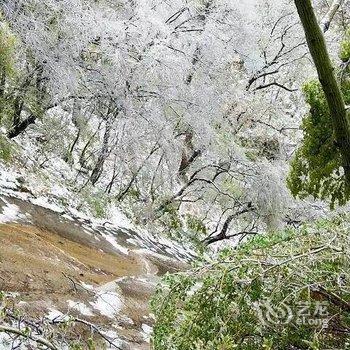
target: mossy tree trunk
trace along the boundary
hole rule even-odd
[[[343,96],[332,65],[323,34],[318,22],[310,0],[294,0],[300,18],[305,32],[307,43],[318,73],[319,80],[322,86],[330,110],[335,136],[336,142],[342,157],[343,166],[347,182],[347,187],[349,191],[350,185],[350,125]]]

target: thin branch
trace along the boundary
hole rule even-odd
[[[19,329],[3,325],[0,325],[0,332],[9,333],[15,334],[22,337],[30,339],[40,344],[45,346],[49,349],[54,350],[59,350],[56,346],[47,340],[41,337],[39,337],[27,332],[27,328],[24,332]]]
[[[258,90],[259,90],[273,86],[276,86],[285,90],[289,92],[294,92],[299,90],[297,89],[295,89],[289,88],[277,82],[272,82],[267,84],[261,85],[259,86],[254,89],[255,91]]]
[[[244,231],[236,233],[231,235],[227,235],[230,225],[233,220],[239,216],[252,211],[255,209],[249,204],[244,208],[239,211],[234,213],[227,217],[219,234],[213,237],[208,237],[203,240],[203,244],[209,245],[216,242],[232,238],[236,236],[247,234],[257,234],[256,232],[248,231]]]
[[[339,9],[345,2],[344,0],[334,0],[328,11],[324,17],[321,22],[321,26],[324,33],[327,32],[330,27],[330,25],[335,16]]]

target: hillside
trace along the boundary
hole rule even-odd
[[[32,204],[17,198],[2,195],[0,201],[1,212],[0,219],[0,288],[4,293],[1,298],[2,319],[11,326],[13,319],[5,317],[13,313],[21,320],[19,329],[25,330],[32,321],[40,328],[32,328],[30,337],[40,335],[39,329],[44,329],[55,322],[66,322],[71,316],[73,324],[66,335],[67,340],[81,339],[83,343],[93,335],[99,348],[110,342],[109,348],[136,349],[148,349],[151,329],[154,319],[149,310],[149,300],[162,274],[186,268],[186,259],[177,252],[176,248],[144,238],[132,230],[110,225],[97,225],[87,218],[75,217]],[[12,343],[13,336],[2,336],[1,340],[5,349]],[[84,320],[85,324],[73,321],[75,318]],[[95,325],[98,332],[90,328],[90,323]],[[59,332],[52,324],[52,333]],[[27,344],[34,343],[28,338]],[[99,336],[100,331],[106,340]]]

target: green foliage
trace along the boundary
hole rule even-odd
[[[29,67],[33,64],[32,70],[37,72],[37,67],[29,52],[24,51],[20,43],[12,32],[7,24],[3,19],[0,12],[0,19],[1,23],[0,30],[0,121],[6,128],[10,128],[14,121],[20,119],[23,106],[38,118],[42,117],[44,112],[43,107],[46,97],[37,79],[41,73],[34,75],[29,72]]]
[[[207,229],[203,221],[199,218],[193,215],[188,214],[186,217],[186,223],[188,228],[192,231],[196,233],[205,234],[207,233]]]
[[[336,204],[343,205],[349,200],[350,194],[345,185],[345,178],[343,168],[341,165],[341,155],[336,143],[334,135],[331,117],[321,85],[318,81],[312,81],[304,85],[304,92],[306,101],[310,107],[310,111],[305,117],[303,121],[302,126],[304,137],[302,144],[297,151],[291,165],[291,171],[287,182],[292,194],[296,197],[304,198],[309,195],[322,200],[329,200],[331,208],[334,208]],[[341,74],[341,88],[346,106],[350,104],[350,89],[349,70],[346,66]],[[348,62],[350,58],[350,30],[348,30],[340,46],[339,58],[344,62]]]
[[[185,272],[165,277],[153,299],[151,305],[156,317],[153,339],[154,350],[223,350],[282,349],[345,349],[350,339],[349,333],[340,333],[335,330],[349,329],[350,323],[348,311],[318,292],[320,286],[328,293],[348,303],[350,299],[349,285],[350,277],[348,218],[339,217],[333,220],[316,222],[313,226],[305,226],[298,230],[288,230],[270,235],[257,236],[236,249],[224,249],[216,261],[200,263],[197,267]],[[302,322],[300,317],[302,305],[307,305],[307,310],[310,314]],[[287,322],[283,315],[287,305],[292,316]],[[320,302],[325,309],[323,314],[318,313]],[[265,305],[270,305],[275,313],[269,313]],[[342,283],[338,283],[341,275]]]
[[[99,218],[105,218],[107,214],[108,203],[109,204],[111,200],[111,199],[105,192],[98,190],[95,189],[88,186],[81,193],[83,203],[84,202],[88,204],[88,206],[92,213],[94,217]]]
[[[235,179],[229,178],[225,178],[222,183],[223,192],[230,193],[232,197],[238,198],[243,195],[243,190],[241,186],[238,181],[233,180]]]
[[[0,160],[1,160],[6,163],[9,163],[12,159],[14,153],[14,149],[12,143],[5,137],[0,135]]]
[[[341,42],[340,49],[340,55],[339,53],[340,59],[344,62],[345,62],[349,61],[350,57],[350,30],[348,30],[343,41]]]
[[[71,142],[73,142],[75,136],[69,126],[66,120],[58,113],[55,112],[45,116],[45,123],[38,123],[37,129],[39,134],[43,135],[40,145],[41,150],[43,154],[51,154],[56,155],[60,157],[65,157],[70,146]],[[36,109],[33,109],[35,104],[31,104],[31,111],[35,111],[36,116],[41,116],[40,112]]]
[[[266,135],[262,136],[251,136],[249,137],[245,137],[241,136],[239,141],[241,145],[246,149],[245,153],[249,160],[255,161],[260,158],[265,158],[271,160],[277,158],[280,153],[280,145],[278,139]]]
[[[1,73],[7,76],[12,76],[15,72],[15,57],[16,41],[15,36],[11,34],[10,30],[8,29],[7,25],[3,24],[0,28],[0,69]],[[0,21],[2,17],[0,13]]]
[[[86,344],[82,344],[81,342],[73,342],[73,343],[69,345],[69,350],[97,350],[96,345],[93,339],[91,338],[89,338],[86,342]]]
[[[335,142],[330,114],[326,100],[320,83],[316,81],[312,81],[304,85],[304,92],[306,101],[310,106],[310,111],[305,117],[303,121],[302,126],[304,137],[302,144],[297,151],[291,165],[291,170],[287,182],[289,188],[295,197],[304,198],[311,195],[315,198],[325,200],[329,199],[332,208],[337,204],[344,205],[349,198],[349,194],[345,190],[345,179],[341,165],[341,156]],[[346,84],[343,84],[343,91],[346,103],[350,103],[350,90]]]
[[[8,98],[5,93],[5,84],[6,82],[11,85],[11,81],[16,78],[15,74],[16,72],[15,68],[16,58],[15,52],[16,48],[16,42],[15,38],[11,33],[6,24],[2,23],[2,25],[0,28],[0,122],[7,121],[13,113],[13,104],[12,102],[13,98]],[[0,22],[2,18],[0,13]]]
[[[132,199],[137,200],[139,200],[141,196],[141,194],[139,190],[140,189],[134,188],[136,187],[131,187],[128,191],[126,196],[127,196]]]
[[[171,239],[179,242],[185,246],[190,247],[195,250],[198,254],[202,254],[207,248],[203,243],[203,239],[207,236],[207,228],[203,219],[195,215],[188,214],[184,215],[181,215],[178,209],[178,205],[173,203],[166,204],[168,205],[163,206],[161,211],[162,215],[159,219],[165,229],[164,233]]]
[[[162,219],[163,225],[169,229],[169,236],[172,237],[176,236],[176,235],[180,234],[180,229],[182,229],[183,224],[179,215],[178,209],[177,206],[172,203],[169,203],[162,208]]]

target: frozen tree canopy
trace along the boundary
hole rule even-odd
[[[200,216],[208,228],[219,230],[221,225],[237,211],[245,214],[235,216],[235,221],[250,221],[252,215],[268,225],[284,221],[285,210],[294,205],[287,191],[283,189],[287,172],[287,163],[300,136],[297,130],[304,111],[299,87],[313,71],[292,2],[284,1],[209,1],[88,1],[78,0],[56,1],[9,1],[2,3],[2,22],[4,34],[14,38],[15,77],[5,77],[5,93],[12,96],[19,107],[3,116],[10,138],[23,138],[37,150],[33,155],[34,160],[60,172],[57,161],[72,169],[63,175],[78,192],[99,193],[109,203],[114,201],[131,209],[137,221],[146,222],[165,218],[163,224],[172,219],[174,209],[183,215]],[[276,168],[277,177],[272,183],[258,180],[270,175],[270,167]],[[45,138],[43,153],[38,145],[33,145],[33,138]],[[57,132],[47,129],[52,122],[60,128]],[[23,84],[20,92],[14,84]]]

